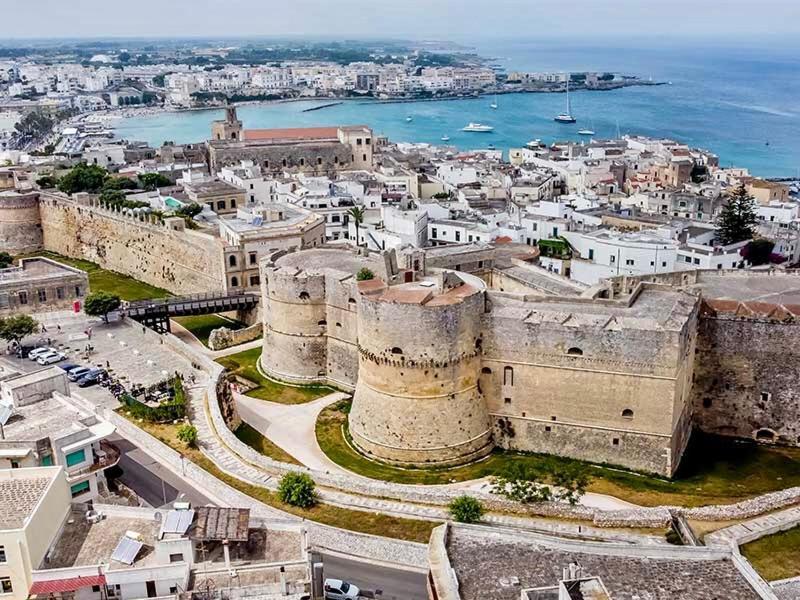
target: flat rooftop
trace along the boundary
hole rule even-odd
[[[73,275],[87,275],[82,271],[74,268],[42,257],[33,257],[35,258],[23,259],[19,267],[11,267],[4,269],[0,269],[0,286],[5,283],[9,282],[32,281],[44,280],[58,278]]]
[[[613,599],[649,598],[691,600],[757,600],[762,597],[754,590],[732,562],[723,555],[719,558],[707,558],[709,554],[683,549],[670,553],[675,557],[650,557],[640,548],[588,542],[580,543],[516,532],[474,532],[451,526],[447,549],[450,563],[458,580],[461,597],[467,600],[518,600],[523,589],[555,586],[562,578],[562,570],[572,563],[580,564],[585,575],[600,578]]]
[[[775,304],[800,304],[800,276],[782,271],[738,271],[706,272],[699,272],[697,283],[689,288],[693,291],[699,291],[706,298],[741,301],[754,301]]]
[[[58,469],[52,469],[52,476],[45,476],[41,473],[41,469],[35,469],[36,473],[29,475],[25,472],[31,469],[13,469],[0,474],[0,505],[2,509],[0,513],[0,529],[17,529],[23,527],[26,518],[30,516],[40,499],[45,493],[53,478],[58,473]]]
[[[119,569],[146,566],[156,564],[154,549],[155,540],[159,530],[159,524],[153,519],[132,518],[109,516],[95,523],[89,523],[85,518],[84,513],[78,510],[73,510],[64,526],[47,559],[38,568],[43,569],[53,569],[77,566],[92,566],[102,562],[108,564],[111,569]],[[128,530],[140,534],[143,545],[132,566],[111,559],[112,553]]]
[[[318,248],[289,253],[275,261],[276,267],[294,269],[300,269],[310,272],[317,273],[329,270],[339,271],[354,276],[360,269],[365,267],[374,269],[376,263],[375,259],[361,255],[351,249]]]
[[[244,190],[226,182],[218,180],[212,180],[214,181],[209,181],[185,184],[185,189],[200,196],[213,196],[227,194],[233,194],[244,193]]]
[[[5,441],[18,441],[32,442],[55,435],[60,436],[83,429],[78,420],[88,416],[67,403],[52,396],[47,399],[14,409],[14,411],[4,427]]]

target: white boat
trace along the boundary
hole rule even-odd
[[[538,138],[537,138],[526,143],[526,147],[530,148],[531,149],[537,149],[542,147],[543,145],[540,139]]]
[[[585,136],[594,136],[595,134],[593,123],[593,121],[589,128],[584,128],[580,129],[577,133],[580,135]]]
[[[450,140],[450,137],[446,134],[441,137],[441,141],[445,141],[446,142]]]
[[[493,101],[490,105],[490,108],[493,109],[498,109],[499,106],[497,100],[497,96],[496,93]]]
[[[413,117],[411,116],[407,116],[406,119],[407,122],[409,122],[413,121]]]
[[[568,123],[566,124],[576,123],[576,119],[572,116],[571,111],[571,104],[569,92],[569,80],[572,75],[568,74],[567,79],[566,88],[567,108],[566,112],[561,113],[554,118],[555,121],[561,123]]]
[[[492,132],[495,128],[491,126],[479,123],[471,122],[461,130],[467,132],[485,133]]]

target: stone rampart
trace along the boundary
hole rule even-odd
[[[43,246],[43,234],[37,192],[28,194],[0,195],[0,250],[13,255],[41,250]]]
[[[225,282],[222,246],[221,241],[212,235],[191,231],[174,231],[152,221],[145,215],[131,216],[119,211],[103,208],[94,202],[80,203],[76,199],[53,193],[42,193],[39,207],[43,229],[43,248],[69,257],[92,261],[103,267],[129,276],[177,294],[197,293],[222,290]]]
[[[263,328],[263,323],[259,322],[243,329],[235,330],[224,327],[219,328],[212,331],[209,336],[209,349],[216,351],[221,350],[255,340],[262,336]]]

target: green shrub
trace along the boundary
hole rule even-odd
[[[183,419],[186,414],[186,398],[182,380],[178,377],[174,377],[169,383],[172,388],[172,397],[156,406],[150,406],[140,401],[130,394],[125,394],[119,399],[125,405],[128,412],[135,418],[154,423],[163,423]]]
[[[369,269],[365,267],[359,270],[356,277],[358,281],[372,280],[375,276],[373,272]]]
[[[454,499],[448,504],[448,510],[451,516],[455,521],[463,523],[474,523],[480,521],[485,512],[484,508],[481,502],[475,498],[464,495]]]
[[[302,508],[309,508],[315,505],[317,501],[317,497],[315,489],[315,482],[308,474],[296,472],[287,472],[281,479],[279,484],[278,493],[279,499],[283,502],[290,505]]]
[[[188,446],[191,447],[195,447],[197,442],[198,436],[197,428],[193,425],[187,424],[181,424],[177,430],[177,438]]]

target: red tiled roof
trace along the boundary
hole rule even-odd
[[[44,595],[75,591],[82,588],[94,586],[105,585],[106,579],[104,575],[97,575],[93,576],[86,576],[33,582],[29,595]]]
[[[295,128],[273,129],[248,129],[243,131],[243,136],[244,141],[253,140],[325,140],[338,138],[338,127],[316,127],[314,128]]]

